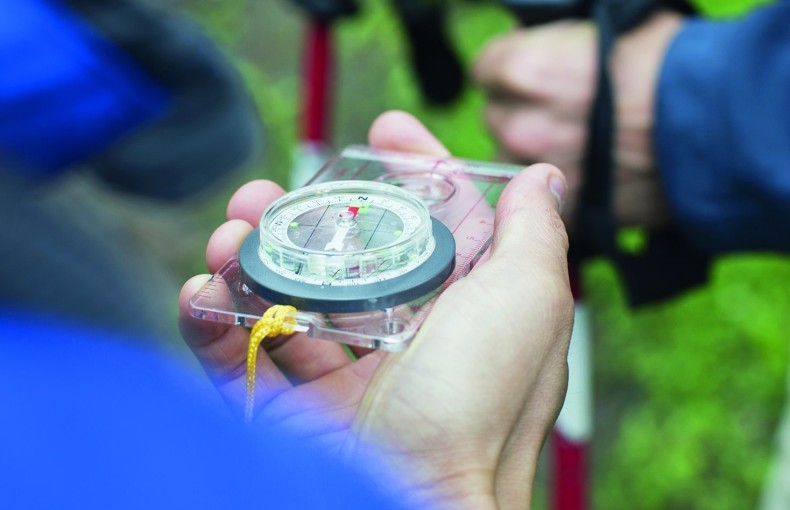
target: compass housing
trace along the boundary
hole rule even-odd
[[[259,228],[246,240],[239,254],[239,262],[244,283],[255,293],[273,302],[289,304],[303,310],[322,312],[353,312],[386,308],[407,302],[435,289],[449,277],[455,266],[455,239],[444,225],[430,216],[426,204],[407,190],[389,184],[367,181],[335,181],[306,187],[287,194],[271,204],[262,217]]]

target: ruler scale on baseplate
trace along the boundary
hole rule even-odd
[[[470,209],[465,219],[469,220],[477,208],[481,209],[473,217],[472,221],[477,221],[477,226],[479,230],[474,233],[456,228],[453,232],[456,243],[456,265],[451,275],[436,295],[417,310],[415,320],[421,324],[430,312],[439,294],[452,283],[465,276],[470,272],[490,246],[492,241],[494,225],[491,206],[484,199],[491,189],[489,185]]]
[[[191,313],[198,318],[251,327],[273,303],[295,305],[296,330],[315,338],[394,351],[403,350],[415,335],[441,292],[472,269],[490,244],[493,233],[495,203],[507,183],[522,167],[450,158],[439,158],[382,151],[354,145],[340,153],[319,171],[306,188],[295,190],[270,205],[254,233],[245,241],[237,257],[232,258],[191,300]]]

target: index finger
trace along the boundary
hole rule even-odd
[[[272,202],[285,193],[280,186],[270,181],[264,180],[256,180],[248,183],[239,188],[230,199],[226,214],[229,221],[217,228],[208,243],[206,253],[206,260],[209,271],[213,273],[219,270],[231,256],[237,252],[244,238],[257,226],[264,211]]]
[[[269,204],[281,196],[285,193],[281,187],[275,183],[267,180],[254,180],[244,185],[237,190],[231,198],[228,205],[226,214],[228,220],[243,220],[256,228],[263,213]]]

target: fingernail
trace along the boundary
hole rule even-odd
[[[564,179],[556,175],[552,175],[549,180],[549,187],[552,193],[558,201],[558,208],[561,213],[565,202],[566,189],[566,185]]]

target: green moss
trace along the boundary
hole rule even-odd
[[[784,290],[790,282],[790,259],[780,257],[753,256],[724,258],[716,263],[709,286],[692,291],[671,302],[634,311],[626,307],[614,268],[606,261],[594,261],[586,266],[584,279],[593,313],[596,336],[595,361],[596,400],[603,404],[596,419],[598,429],[595,470],[595,498],[597,508],[629,508],[632,501],[640,501],[639,508],[701,508],[734,509],[754,507],[773,448],[773,438],[784,396],[788,349],[786,332],[790,326],[790,319],[784,311],[790,309],[790,298]],[[625,399],[618,407],[606,402],[608,398]]]

